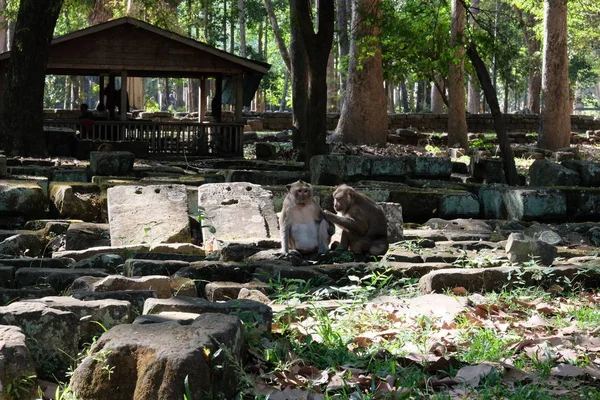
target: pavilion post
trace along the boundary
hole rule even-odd
[[[243,97],[243,74],[240,73],[235,76],[236,83],[235,88],[236,86],[235,109],[235,122],[239,123],[242,122]]]
[[[106,103],[104,98],[105,94],[105,88],[104,75],[100,75],[99,78],[99,103],[106,107]]]
[[[0,114],[3,110],[4,104],[4,95],[6,88],[6,69],[4,65],[0,64]]]
[[[127,80],[128,74],[126,70],[121,71],[121,80],[120,101],[120,105],[119,109],[120,113],[120,121],[126,121],[127,119],[128,97],[127,94]]]
[[[200,77],[199,90],[199,103],[198,122],[201,122],[205,120],[207,108],[207,82],[206,77]]]

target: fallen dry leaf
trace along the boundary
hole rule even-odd
[[[587,375],[584,369],[570,364],[561,363],[551,369],[551,375],[558,377],[575,377]]]
[[[455,377],[459,382],[466,384],[474,388],[478,387],[480,380],[490,375],[496,369],[490,364],[486,363],[482,363],[474,366],[466,366],[460,369],[457,373]]]

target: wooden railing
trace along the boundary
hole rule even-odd
[[[66,127],[76,130],[78,139],[85,139],[111,142],[124,141],[143,141],[148,143],[150,153],[161,153],[177,155],[222,155],[243,156],[243,124],[221,123],[173,122],[131,121],[114,121],[94,120],[92,129],[85,129],[79,120],[45,120],[44,125],[54,127]]]

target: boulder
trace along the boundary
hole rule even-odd
[[[0,325],[0,359],[0,387],[2,390],[0,393],[0,400],[27,399],[32,399],[36,398],[35,372],[35,364],[26,344],[26,338],[20,327],[14,326]],[[17,389],[14,393],[8,388]]]
[[[83,250],[93,247],[106,246],[110,246],[110,224],[86,223],[74,223],[70,224],[66,232],[66,250]]]
[[[68,369],[72,364],[72,360],[77,359],[78,347],[78,330],[79,318],[71,312],[54,309],[38,303],[16,302],[4,307],[0,307],[0,324],[17,326],[21,328],[27,339],[28,348],[36,364],[36,371],[39,378],[63,380]]]
[[[39,236],[34,234],[21,233],[11,236],[0,242],[0,254],[15,256],[38,257],[43,255],[44,247],[44,243],[41,241]]]
[[[220,240],[232,240],[242,238],[279,238],[279,229],[277,217],[275,213],[272,193],[255,184],[244,182],[233,182],[235,183],[207,184],[199,187],[198,192],[199,205],[204,211],[203,228],[202,232],[205,245],[211,242],[214,238]]]
[[[524,233],[511,233],[508,238],[505,249],[510,261],[514,263],[522,263],[534,261],[539,261],[542,265],[551,266],[557,254],[556,247],[542,240],[526,237]]]
[[[49,193],[50,199],[60,218],[69,218],[78,219],[89,222],[98,221],[101,217],[102,210],[100,198],[100,190],[97,185],[90,183],[83,183],[77,182],[73,183],[51,182],[49,188]]]
[[[47,207],[47,199],[42,189],[38,184],[23,181],[3,180],[0,183],[0,214],[17,214],[24,215],[31,219],[32,218],[43,216]]]
[[[93,175],[110,176],[124,176],[132,174],[135,157],[134,153],[126,151],[92,151],[90,154],[90,168]]]
[[[596,187],[600,186],[600,163],[593,162],[581,160],[570,160],[566,161],[562,161],[561,165],[577,172],[580,178],[580,185],[587,187]]]
[[[238,377],[237,368],[241,360],[244,343],[243,327],[238,317],[210,314],[200,315],[190,326],[183,326],[176,322],[124,325],[118,326],[103,335],[92,348],[87,356],[74,372],[69,385],[78,398],[90,400],[103,400],[108,398],[116,400],[183,399],[186,388],[186,381],[192,396],[190,400],[205,399],[207,393],[211,393],[210,397],[228,399],[236,398]]]
[[[187,193],[184,185],[151,185],[147,186],[118,186],[107,189],[108,203],[108,213],[110,228],[111,246],[118,246],[134,244],[155,244],[169,242],[187,242],[191,241],[191,235],[188,218]]]
[[[574,170],[546,159],[538,159],[533,162],[529,169],[530,185],[543,187],[550,186],[578,186],[580,182],[580,175]]]

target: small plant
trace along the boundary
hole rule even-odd
[[[23,398],[29,398],[30,395],[36,381],[36,375],[31,375],[29,376],[22,377],[17,380],[13,382],[8,383],[4,391],[8,398],[17,400]]]

